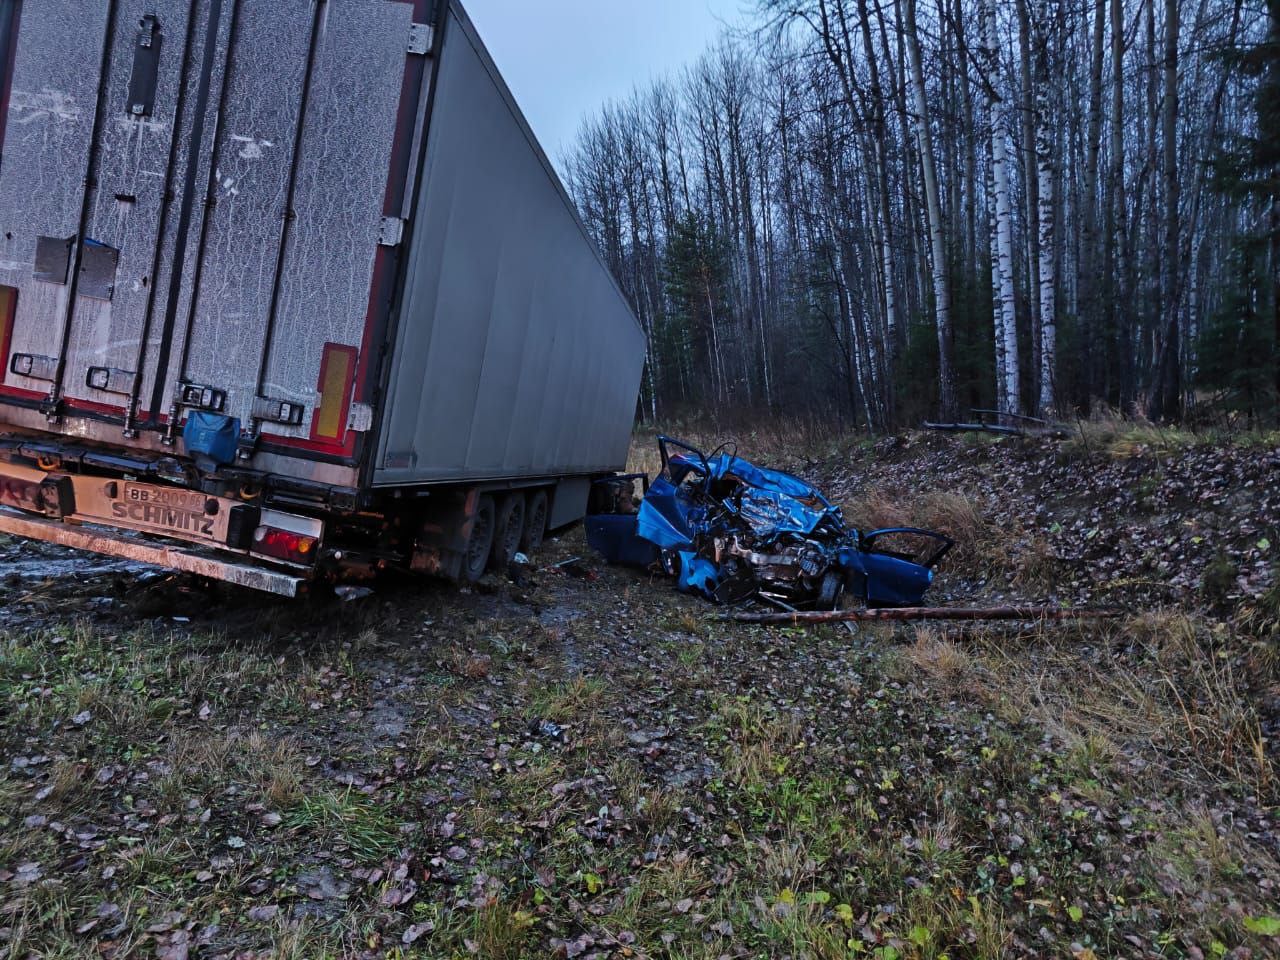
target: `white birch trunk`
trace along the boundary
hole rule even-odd
[[[998,57],[991,0],[983,0],[983,34],[992,93],[989,105],[991,128],[991,160],[995,215],[993,279],[998,306],[996,318],[997,354],[1003,361],[998,368],[1003,380],[999,394],[1003,398],[1002,413],[1022,414],[1020,394],[1020,369],[1013,273],[1014,269],[1014,255],[1009,181],[1007,167],[1007,135],[1002,106],[993,93],[997,77]]]
[[[1005,412],[1008,408],[1005,341],[1004,336],[1004,320],[1000,302],[1000,278],[998,232],[994,195],[994,188],[990,168],[988,168],[987,189],[988,238],[990,257],[991,285],[992,301],[995,306],[993,313],[993,339],[995,366],[995,378],[996,410]]]
[[[939,198],[939,187],[935,164],[916,22],[915,0],[907,0],[905,40],[911,74],[917,132],[925,190],[931,249],[931,265],[936,307],[936,323],[939,351],[939,377],[941,408],[944,419],[954,418],[957,408],[952,360],[951,298],[945,247],[944,228]]]
[[[1056,0],[1038,0],[1036,13],[1037,25],[1035,116],[1035,145],[1038,193],[1039,297],[1041,328],[1039,412],[1041,416],[1052,416],[1056,410],[1056,260],[1054,188],[1055,184],[1054,141],[1050,113],[1051,99],[1050,82],[1050,31],[1054,30],[1057,16]]]

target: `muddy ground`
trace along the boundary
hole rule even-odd
[[[1119,429],[1066,443],[969,441],[912,435],[873,443],[847,439],[774,454],[767,437],[740,443],[820,482],[857,522],[932,524],[961,541],[930,596],[940,602],[1122,603],[1133,615],[1112,624],[770,629],[723,622],[712,608],[641,572],[603,567],[575,531],[547,545],[532,567],[465,591],[437,584],[388,584],[361,601],[286,602],[32,544],[0,542],[0,957],[316,958],[323,957],[729,957],[1268,956],[1280,954],[1278,788],[1280,449],[1270,437],[1225,442]]]

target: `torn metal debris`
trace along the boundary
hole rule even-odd
[[[596,483],[586,525],[588,542],[611,563],[658,568],[675,577],[679,589],[725,604],[757,597],[784,607],[834,609],[846,594],[873,606],[919,606],[939,563],[955,543],[946,534],[915,528],[898,527],[862,532],[846,524],[840,510],[811,485],[789,474],[760,467],[738,456],[733,444],[723,444],[709,455],[681,441],[664,436],[657,439],[663,468],[651,484],[643,473],[607,478]],[[634,482],[642,482],[645,496],[637,503],[634,497]]]

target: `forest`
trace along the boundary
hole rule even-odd
[[[1104,414],[1224,426],[1273,424],[1278,416],[1280,313],[1280,0],[752,0],[749,26],[730,30],[696,62],[589,117],[561,163],[571,195],[647,332],[648,356],[639,414],[647,422],[701,414],[821,418],[875,433],[927,419],[964,417],[973,408],[1060,420]]]

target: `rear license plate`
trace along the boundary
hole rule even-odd
[[[133,527],[173,533],[189,537],[218,541],[223,538],[225,523],[220,523],[219,513],[210,514],[207,509],[210,498],[197,492],[126,483],[121,498],[111,504],[112,517]]]

